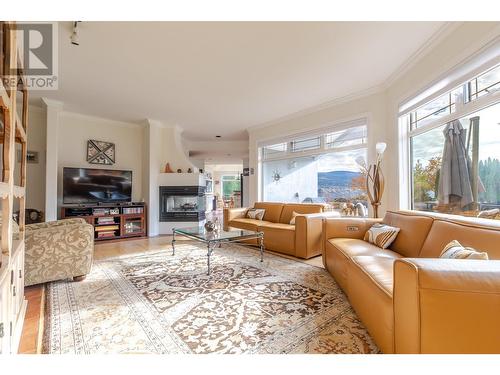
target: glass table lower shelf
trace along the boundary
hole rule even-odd
[[[215,248],[218,247],[225,243],[238,243],[241,245],[248,245],[241,242],[245,240],[257,239],[260,252],[260,261],[263,262],[264,246],[264,233],[233,228],[229,228],[226,230],[212,231],[208,231],[202,226],[198,227],[176,228],[172,230],[173,234],[172,243],[172,255],[175,255],[175,251],[176,235],[181,235],[206,244],[207,248],[207,259],[208,275],[210,275],[210,258]]]

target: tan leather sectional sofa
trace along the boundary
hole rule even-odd
[[[363,240],[364,234],[377,219],[334,218],[323,221],[324,265],[347,295],[352,306],[383,353],[500,353],[500,222],[410,211],[387,212],[382,222],[402,229],[389,249],[383,250]],[[462,244],[488,253],[490,260],[437,259],[445,245],[456,239]]]
[[[289,255],[307,259],[322,254],[321,234],[322,228],[323,208],[323,204],[291,204],[264,202],[258,202],[254,204],[254,208],[265,209],[263,220],[252,219],[245,217],[249,208],[224,209],[223,216],[224,226],[248,230],[264,232],[264,243],[266,249]],[[296,217],[296,222],[294,226],[290,224],[293,212],[301,214]]]

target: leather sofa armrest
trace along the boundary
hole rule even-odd
[[[248,212],[248,208],[224,208],[223,211],[223,224],[226,228],[229,222],[229,221],[233,220],[237,218],[244,218],[246,215],[247,210]]]
[[[406,258],[396,260],[394,266],[394,292],[393,297],[394,313],[395,353],[500,353],[500,279],[500,261],[493,260],[433,259],[420,259]]]
[[[306,259],[322,254],[322,245],[321,241],[322,231],[322,222],[325,214],[317,213],[315,214],[300,214],[295,217],[295,256]]]

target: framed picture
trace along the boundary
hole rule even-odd
[[[93,140],[88,140],[87,145],[87,162],[92,164],[96,164],[111,165],[115,163],[115,144],[110,142],[101,141]]]

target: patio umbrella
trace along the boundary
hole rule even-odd
[[[474,202],[472,187],[473,183],[472,179],[471,162],[466,149],[466,131],[457,119],[447,124],[443,132],[445,137],[445,141],[442,158],[442,163],[439,177],[438,194],[439,204],[456,205],[462,208]]]

